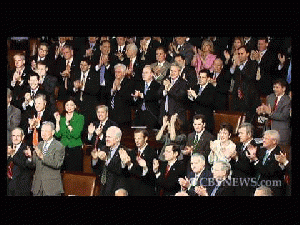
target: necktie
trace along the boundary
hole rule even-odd
[[[114,101],[115,93],[114,93],[111,100],[111,108],[114,109]]]
[[[203,90],[203,87],[201,86],[200,85],[198,95],[202,95],[201,94]]]
[[[167,165],[166,170],[164,176],[166,179],[168,177],[170,169],[170,165]]]
[[[212,192],[210,196],[215,196],[216,193],[220,186],[221,185],[216,185]]]
[[[199,139],[198,134],[195,135],[194,143],[197,143],[198,141],[198,137]]]
[[[38,145],[38,135],[39,137],[38,132],[36,128],[34,128],[33,135],[33,140],[32,144],[35,146]],[[37,117],[38,122],[42,121],[41,120],[41,112],[38,112]]]
[[[105,164],[104,165],[101,177],[101,182],[104,186],[106,184],[107,172],[107,166],[110,161],[111,157],[111,150],[109,150],[107,160]]]
[[[7,175],[9,179],[12,179],[13,175],[13,171],[12,170],[14,166],[14,165],[13,161],[10,161],[8,166],[7,169]]]
[[[35,94],[35,91],[33,90],[31,90],[31,98],[34,98]]]
[[[133,68],[133,60],[131,58],[129,66],[129,70],[132,70]]]
[[[42,150],[43,155],[45,155],[47,152],[49,146],[50,145],[46,142]]]
[[[102,86],[106,84],[104,83],[105,81],[104,75],[105,73],[105,67],[103,64],[100,69],[100,85],[102,85]]]
[[[96,140],[95,141],[94,148],[97,148],[97,145],[100,139],[100,135],[96,135]],[[102,129],[103,128],[103,124],[100,122],[98,129]]]
[[[270,151],[266,151],[266,153],[263,159],[262,164],[263,165],[265,165],[267,159],[270,154]]]
[[[291,62],[290,60],[289,68],[288,69],[287,82],[289,85],[291,82],[291,65],[292,67]]]
[[[273,111],[275,111],[277,109],[278,105],[278,97],[276,97],[274,104]]]

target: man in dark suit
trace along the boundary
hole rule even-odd
[[[137,45],[139,49],[139,58],[143,64],[144,65],[149,65],[155,62],[156,60],[156,50],[160,45],[160,43],[156,40],[150,37],[143,37],[138,43],[137,41]]]
[[[127,68],[126,73],[126,77],[131,78],[134,83],[134,85],[138,82],[142,80],[142,73],[143,65],[139,57],[138,56],[138,49],[136,45],[134,44],[127,44],[126,47],[126,52],[125,52],[127,57],[128,58],[124,59],[123,63]]]
[[[285,165],[280,165],[276,158],[277,156],[281,154],[281,150],[278,145],[280,138],[278,131],[274,130],[267,130],[264,134],[263,139],[263,143],[262,154],[258,155],[257,150],[258,149],[254,149],[254,152],[250,151],[250,159],[254,161],[254,166],[256,173],[256,181],[258,186],[263,185],[269,186],[272,190],[275,196],[280,196],[284,195],[284,183]]]
[[[18,53],[13,56],[15,68],[11,70],[8,71],[8,77],[7,81],[9,82],[12,81],[16,81],[15,77],[19,77],[18,78],[19,81],[24,80],[26,86],[28,81],[29,76],[28,76],[30,72],[30,68],[25,64],[25,55],[23,54]]]
[[[149,137],[149,133],[143,129],[138,129],[134,131],[134,137],[136,148],[135,148],[127,153],[125,150],[121,152],[122,167],[127,177],[129,177],[128,182],[129,186],[128,189],[129,195],[134,196],[155,196],[155,181],[151,176],[151,172],[153,169],[153,159],[157,158],[156,152],[149,146],[147,142]]]
[[[35,147],[35,151],[32,153],[29,149],[24,152],[27,157],[28,157],[27,161],[28,165],[35,167],[35,172],[32,183],[32,190],[33,196],[59,196],[64,193],[62,179],[60,170],[64,160],[65,154],[65,148],[62,143],[58,141],[53,137],[55,132],[55,124],[49,121],[45,121],[42,126],[41,131],[42,141]]]
[[[159,161],[155,159],[153,162],[153,169],[154,175],[156,179],[156,184],[157,194],[160,196],[166,196],[175,195],[179,190],[180,192],[181,187],[178,181],[179,178],[181,178],[185,177],[186,173],[186,166],[182,160],[177,160],[178,155],[179,157],[180,151],[180,146],[172,144],[170,144],[166,146],[164,154],[165,158],[166,161]]]
[[[114,76],[114,67],[117,62],[117,57],[109,51],[111,51],[110,44],[111,43],[107,40],[103,40],[100,47],[101,54],[99,58],[98,63],[95,67],[95,69],[99,76],[100,82],[100,89],[98,94],[98,101],[102,104],[107,105],[108,103],[107,99],[105,98],[110,91],[109,87],[111,87],[115,77]]]
[[[258,38],[257,47],[258,51],[255,52],[255,54],[250,54],[252,55],[252,59],[257,61],[258,65],[258,67],[256,77],[258,88],[260,95],[268,95],[272,93],[272,82],[277,78],[276,75],[277,66],[278,66],[279,62],[276,51],[272,50],[273,49],[268,49],[269,43],[269,41],[267,37],[260,37]]]
[[[159,100],[158,91],[161,85],[154,80],[154,74],[152,70],[150,65],[146,65],[143,70],[142,77],[143,81],[139,82],[135,87],[135,92],[133,96],[133,99],[135,103],[136,107],[134,125],[137,126],[146,126],[151,129],[158,127],[159,105]]]
[[[208,179],[212,179],[212,175],[210,171],[206,168],[205,157],[202,155],[198,153],[194,153],[191,157],[191,159],[190,163],[192,171],[188,173],[187,177],[183,178],[179,178],[179,182],[181,186],[182,191],[186,191],[186,193],[190,196],[198,196],[196,192],[195,191],[196,186],[207,186],[208,184]]]
[[[46,107],[47,103],[46,99],[46,95],[42,94],[39,94],[35,96],[34,101],[34,109],[30,111],[29,110],[23,118],[21,123],[25,134],[25,138],[27,145],[37,145],[38,142],[42,140],[41,135],[41,126],[44,121],[50,121],[54,123],[55,119],[53,114],[49,107]]]
[[[93,67],[98,63],[100,55],[100,46],[98,42],[98,37],[88,37],[88,40],[82,45],[81,45],[77,54],[77,55],[80,59],[78,60],[82,60],[82,58],[88,58],[91,62],[92,67]]]
[[[24,133],[22,129],[17,127],[12,130],[11,135],[11,141],[12,145],[8,145],[7,154],[8,158],[7,159],[8,170],[7,173],[8,177],[7,182],[7,196],[30,196],[31,180],[31,170],[26,163],[27,159],[23,151],[27,148],[25,143],[23,143],[24,137]]]
[[[131,96],[132,90],[132,83],[130,79],[125,77],[126,71],[126,66],[122,64],[118,64],[114,66],[115,72],[115,79],[112,85],[108,94],[107,98],[109,102],[108,106],[109,108],[109,114],[111,119],[116,122],[122,128],[128,126],[130,126],[131,122],[131,110],[132,100]]]
[[[214,108],[217,110],[228,110],[228,98],[229,90],[231,82],[231,75],[227,66],[223,67],[223,62],[220,58],[216,58],[213,65],[213,71],[210,75],[210,79],[209,81],[215,88],[215,101]]]
[[[44,42],[45,43],[40,43],[39,47],[38,48],[38,54],[35,55],[30,58],[30,62],[31,68],[32,71],[37,72],[36,70],[37,68],[37,64],[38,62],[42,62],[48,67],[46,68],[51,68],[54,61],[53,59],[51,62],[49,55],[48,56],[49,48],[48,44]]]
[[[7,90],[7,144],[10,145],[11,143],[11,133],[14,128],[18,127],[21,121],[21,110],[12,105],[11,106],[12,97],[12,93],[10,89],[8,87]]]
[[[56,110],[55,103],[55,89],[57,85],[57,78],[49,73],[47,64],[43,61],[39,61],[38,63],[37,61],[37,70],[36,70],[39,76],[39,83],[42,88],[47,96],[53,112],[57,111]]]
[[[198,114],[193,117],[193,126],[195,131],[189,134],[187,140],[187,142],[185,148],[183,152],[184,156],[188,161],[187,166],[187,170],[189,174],[190,170],[190,162],[189,164],[190,159],[190,155],[193,153],[199,153],[204,156],[207,162],[208,156],[210,153],[210,141],[216,140],[215,139],[215,138],[210,132],[206,130],[206,119],[204,115]]]
[[[233,87],[232,96],[232,101],[233,111],[238,111],[246,113],[246,117],[245,122],[251,122],[254,117],[256,112],[256,108],[260,105],[260,96],[256,87],[256,80],[257,62],[249,59],[250,52],[247,50],[245,46],[241,46],[238,50],[238,54],[239,54],[237,58],[230,69],[231,74],[233,74],[233,78],[235,82]]]
[[[236,146],[236,149],[237,155],[234,160],[231,160],[230,162],[233,174],[231,176],[237,179],[243,179],[248,182],[249,182],[249,180],[255,177],[254,171],[253,168],[253,164],[248,157],[249,153],[248,149],[250,145],[255,145],[255,148],[257,145],[253,137],[254,128],[252,124],[248,123],[242,123],[239,128],[238,130],[238,134],[240,141]],[[255,190],[255,187],[249,183],[248,184],[244,183],[246,184],[242,186],[240,185],[236,186],[236,188],[235,192],[237,196],[252,196]]]
[[[215,96],[215,88],[212,84],[208,83],[209,79],[209,71],[204,69],[200,71],[198,81],[199,79],[199,84],[195,85],[189,90],[187,90],[188,97],[191,101],[192,107],[195,112],[195,114],[200,114],[205,115],[206,121],[206,129],[211,133],[214,129],[214,119],[213,115]]]
[[[126,178],[122,170],[120,154],[119,152],[121,148],[120,144],[122,133],[119,127],[112,126],[107,129],[106,134],[106,146],[102,150],[98,150],[94,149],[91,153],[92,159],[92,166],[93,172],[101,178],[101,184],[102,184],[100,192],[100,196],[113,196],[118,189],[122,188],[126,190],[129,188],[126,184]]]
[[[168,78],[163,81],[163,85],[161,86],[159,90],[160,101],[160,109],[159,124],[162,124],[162,120],[165,115],[167,115],[171,116],[177,113],[179,118],[183,123],[182,127],[186,125],[186,123],[185,102],[187,94],[187,82],[181,78],[180,77],[180,72],[181,68],[180,67],[177,63],[173,63],[170,68],[170,79]]]
[[[175,62],[176,62],[181,66],[181,70],[180,77],[188,82],[188,87],[193,87],[197,82],[197,77],[195,68],[189,65],[186,65],[186,61],[184,56],[179,54],[175,56]]]
[[[79,71],[80,69],[80,61],[78,61],[78,59],[74,54],[73,47],[69,45],[65,45],[62,50],[63,56],[65,56],[61,59],[56,60],[56,67],[55,76],[57,77],[58,81],[59,90],[58,95],[58,99],[61,100],[67,100],[70,95],[70,89],[73,85],[72,80],[74,79],[74,75],[75,71]]]
[[[85,140],[85,143],[93,145],[96,149],[102,149],[106,144],[105,140],[106,138],[106,132],[109,127],[113,126],[117,126],[117,123],[109,119],[108,114],[108,107],[104,105],[100,105],[96,107],[96,112],[98,120],[91,123],[88,127],[88,132],[87,136]]]
[[[71,80],[74,86],[70,90],[71,95],[75,97],[77,103],[81,111],[85,118],[85,127],[96,117],[95,112],[95,108],[98,104],[98,99],[97,94],[99,93],[100,85],[99,76],[91,66],[91,61],[87,58],[82,58],[80,64],[80,71],[76,71],[73,78]]]
[[[231,168],[229,163],[224,161],[218,161],[213,164],[213,165],[211,170],[213,175],[213,179],[208,179],[208,184],[205,188],[205,186],[199,186],[195,188],[195,192],[200,196],[234,196],[234,187],[232,182],[228,177],[230,173]]]
[[[126,51],[126,38],[124,37],[116,37],[116,38],[111,40],[111,50],[112,54],[113,54],[118,57],[117,63],[123,63],[124,59],[128,58],[127,57],[125,53]]]
[[[175,37],[175,42],[170,44],[171,51],[169,53],[172,57],[174,61],[174,57],[179,54],[184,56],[186,61],[186,65],[190,65],[194,54],[193,51],[193,47],[190,43],[186,42],[187,37]]]

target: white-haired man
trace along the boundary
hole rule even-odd
[[[100,175],[102,187],[100,193],[101,196],[114,196],[116,190],[123,188],[127,190],[126,182],[126,178],[123,174],[121,164],[120,151],[126,151],[120,146],[121,136],[122,138],[122,133],[121,129],[115,126],[112,126],[107,129],[106,134],[106,147],[97,150],[95,149],[91,152],[92,160],[92,168],[95,174]]]

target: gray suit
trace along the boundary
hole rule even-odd
[[[291,101],[289,96],[285,95],[283,95],[278,103],[277,108],[274,113],[270,116],[269,115],[269,119],[271,119],[271,127],[269,127],[273,130],[277,130],[279,132],[280,136],[280,143],[285,144],[289,144],[290,142],[291,131],[290,130],[290,117]],[[272,109],[273,108],[275,104],[276,97],[274,93],[267,96],[267,105],[271,104],[270,105]]]
[[[11,137],[11,131],[15,128],[19,126],[21,119],[21,110],[12,105],[10,105],[7,109],[7,145],[8,145],[12,144]]]
[[[34,152],[32,163],[36,168],[35,173],[33,178],[32,189],[33,195],[45,195],[59,195],[64,192],[60,170],[61,166],[62,166],[65,154],[65,147],[57,140],[53,139],[47,151],[42,160],[38,158]],[[38,145],[38,149],[42,149],[45,141],[41,141]]]

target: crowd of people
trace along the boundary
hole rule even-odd
[[[93,146],[91,157],[92,170],[101,180],[101,196],[121,195],[138,196],[223,196],[290,195],[290,160],[279,145],[291,145],[291,38],[251,37],[101,37],[66,37],[48,38],[38,43],[37,54],[28,57],[20,53],[13,55],[14,67],[7,72],[7,196],[31,195],[36,196],[64,194],[61,171],[83,171],[83,161],[82,146],[85,144]],[[215,134],[215,123],[213,114],[215,110],[244,112],[245,120],[238,129],[239,143],[230,139],[234,133],[232,125],[225,122],[221,124],[219,132]],[[134,133],[135,149],[130,149],[121,144],[122,136],[132,126],[137,127]],[[164,145],[158,151],[148,144],[150,132],[155,132],[156,141]],[[259,137],[254,137],[257,124],[263,127],[263,132]],[[63,111],[58,110],[57,102],[63,102]],[[266,102],[262,102],[262,97],[266,97]],[[261,144],[255,138],[261,138]],[[187,110],[192,117],[187,117]]]

